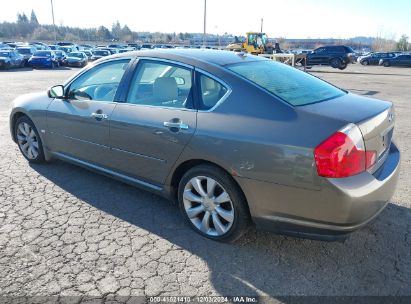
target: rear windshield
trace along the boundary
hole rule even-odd
[[[300,106],[319,102],[339,97],[347,93],[309,74],[282,63],[278,63],[271,60],[264,60],[237,64],[226,66],[232,71],[247,79],[266,90],[279,97],[288,103],[294,106]]]

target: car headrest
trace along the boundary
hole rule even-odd
[[[155,80],[153,88],[153,97],[162,102],[167,101],[173,101],[178,99],[178,91],[177,84],[175,78],[171,77],[160,77]]]
[[[206,77],[201,77],[201,84],[203,91],[208,91],[215,90],[215,81],[213,79]]]

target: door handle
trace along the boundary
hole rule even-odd
[[[96,112],[93,113],[90,115],[96,119],[102,120],[104,119],[108,119],[108,115],[103,113],[94,113]]]
[[[163,123],[164,126],[171,129],[173,128],[181,130],[188,130],[189,128],[189,126],[181,121],[177,122],[172,121],[168,121]]]

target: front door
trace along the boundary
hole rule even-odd
[[[329,63],[327,62],[328,58],[326,52],[326,48],[322,47],[317,49],[312,53],[307,56],[307,65],[315,65]]]
[[[140,60],[135,73],[131,81],[126,103],[118,104],[112,115],[110,127],[110,139],[113,156],[113,166],[125,174],[159,185],[163,183],[171,168],[195,132],[197,111],[193,108],[193,70],[189,67],[164,61]]]
[[[101,165],[107,165],[109,162],[109,120],[116,106],[116,97],[117,89],[128,65],[129,59],[118,60],[100,64],[82,74],[71,83],[67,87],[64,99],[54,99],[48,108],[47,119],[47,123],[50,141],[50,148],[52,152],[64,157],[69,157]]]

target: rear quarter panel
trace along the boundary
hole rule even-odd
[[[179,163],[192,159],[203,159],[214,163],[222,167],[232,175],[258,180],[311,189],[319,189],[320,183],[314,162],[313,148],[323,140],[344,125],[344,123],[333,119],[325,118],[315,114],[304,112],[279,100],[244,80],[239,79],[230,83],[232,92],[230,96],[212,112],[198,112],[196,133],[179,159]]]

